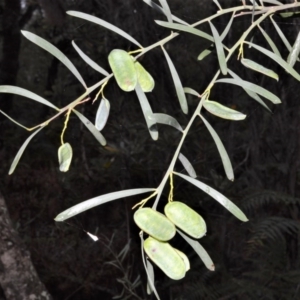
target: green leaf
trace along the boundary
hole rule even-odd
[[[134,63],[137,74],[138,81],[141,87],[144,92],[150,92],[154,89],[155,83],[153,78],[149,72],[145,70],[145,68],[138,62],[136,62]]]
[[[222,43],[222,41],[220,37],[218,32],[213,24],[209,21],[209,24],[211,28],[212,33],[214,38],[217,54],[220,67],[222,74],[225,75],[227,74],[227,66],[226,59],[223,46]]]
[[[100,66],[88,56],[76,45],[74,41],[72,41],[72,44],[74,48],[83,60],[91,67],[98,72],[105,76],[107,76],[110,74]]]
[[[208,100],[203,101],[203,105],[207,111],[208,111],[212,114],[221,118],[225,119],[238,121],[239,120],[244,120],[246,117],[247,116],[235,110],[229,108],[217,102]]]
[[[109,115],[110,109],[110,103],[107,99],[103,98],[101,101],[96,114],[95,125],[96,129],[100,131],[103,129],[106,124]]]
[[[68,14],[72,16],[87,20],[88,21],[95,23],[108,29],[120,35],[141,48],[142,48],[141,44],[135,40],[135,39],[125,32],[117,27],[101,19],[91,15],[84,13],[76,11],[67,11],[67,15]]]
[[[172,77],[175,87],[178,99],[179,99],[180,105],[182,110],[186,115],[188,112],[188,107],[187,102],[183,88],[180,79],[173,63],[166,50],[162,47],[162,49],[166,58]]]
[[[150,0],[143,0],[144,2],[154,9],[160,13],[165,14],[163,9],[158,5],[152,1]],[[183,24],[188,25],[188,23],[184,21],[173,15],[172,14],[172,19],[177,22]]]
[[[213,0],[213,2],[217,5],[220,10],[222,10],[222,8],[218,1],[219,0]]]
[[[282,5],[284,4],[280,2],[275,0],[262,0],[262,2],[267,3],[273,4],[276,5]]]
[[[252,98],[264,107],[270,112],[272,112],[269,108],[259,96],[254,92],[247,89],[243,88],[246,93]],[[234,78],[240,80],[242,80],[239,76],[229,69],[228,68],[228,73]]]
[[[156,190],[152,188],[139,188],[137,189],[132,189],[115,192],[110,193],[92,198],[88,200],[82,202],[68,209],[57,215],[55,219],[54,220],[58,222],[64,221],[78,214],[97,206],[114,200],[144,193],[150,192]]]
[[[287,61],[287,63],[293,67],[295,65],[296,61],[298,58],[300,50],[300,32],[298,32],[298,34],[294,44],[289,54]]]
[[[82,122],[89,130],[100,144],[103,146],[107,145],[106,144],[106,141],[104,137],[90,121],[83,115],[79,112],[76,110],[74,109],[72,110]]]
[[[202,120],[210,133],[216,145],[222,160],[222,161],[226,175],[229,180],[234,181],[234,175],[231,162],[228,155],[226,150],[223,144],[215,130],[212,127],[204,118],[202,115],[199,115]]]
[[[277,63],[289,73],[295,78],[299,81],[300,81],[300,75],[285,61],[283,59],[272,52],[262,47],[255,44],[251,43],[251,47],[255,48],[256,49],[266,55],[272,59]]]
[[[157,140],[158,138],[158,131],[157,129],[155,117],[154,118],[153,113],[150,105],[145,94],[139,84],[138,82],[135,88],[135,89],[135,90],[137,94],[143,113],[146,121],[149,132],[153,140]]]
[[[166,0],[159,0],[160,3],[164,12],[164,13],[166,16],[168,20],[168,22],[172,22],[170,23],[174,22],[172,20],[172,15],[168,4]]]
[[[200,94],[198,92],[191,88],[186,87],[182,89],[185,91],[183,92],[194,95],[195,96],[200,97]]]
[[[258,94],[264,97],[272,102],[272,103],[277,104],[281,103],[280,99],[274,94],[263,88],[257,85],[247,81],[245,81],[241,79],[230,79],[226,78],[224,79],[220,79],[215,82],[218,83],[216,82],[223,83],[227,83],[237,85],[245,89],[249,90]]]
[[[68,171],[72,160],[73,153],[71,145],[68,143],[64,143],[64,144],[60,146],[58,152],[59,168],[61,172],[65,172]]]
[[[84,87],[86,89],[88,88],[87,87],[82,77],[76,68],[73,64],[60,50],[50,43],[44,39],[34,34],[27,31],[21,31],[21,32],[26,38],[40,47],[47,51],[63,63],[73,74],[81,83]]]
[[[48,106],[55,109],[55,110],[59,110],[60,109],[45,99],[34,93],[25,89],[15,86],[6,85],[2,85],[1,87],[0,85],[0,93],[9,93],[18,95],[26,97],[32,100],[36,101],[40,103]]]
[[[23,154],[24,151],[33,137],[40,131],[45,127],[40,127],[40,128],[31,134],[25,141],[17,153],[12,163],[8,174],[11,175],[14,171],[16,167],[19,162],[20,159]]]
[[[148,295],[152,294],[153,290],[151,287],[151,283],[153,284],[155,281],[154,274],[154,270],[153,266],[149,260],[148,258],[146,261],[147,274],[149,274],[149,277],[150,279],[147,278],[147,293]]]
[[[189,175],[190,176],[193,178],[196,178],[197,176],[197,175],[192,165],[188,159],[187,159],[181,152],[178,157],[178,158],[182,164]]]
[[[241,61],[242,64],[246,67],[263,74],[272,78],[273,78],[278,81],[279,79],[278,74],[276,74],[273,70],[266,68],[263,66],[251,60],[242,58]]]
[[[186,235],[182,232],[177,229],[177,231],[182,237],[194,250],[198,255],[203,262],[207,269],[213,271],[215,270],[215,266],[212,260],[207,252],[202,246],[199,242],[192,239]]]
[[[156,20],[155,21],[156,23],[161,26],[175,30],[183,31],[189,33],[196,35],[214,42],[214,38],[210,35],[202,31],[197,29],[190,26],[178,24],[167,22]]]
[[[237,218],[243,222],[247,222],[248,220],[244,213],[232,202],[226,197],[206,184],[181,173],[173,172],[174,174],[179,176],[193,184],[213,198],[223,206]]]
[[[268,43],[274,53],[280,57],[281,57],[281,55],[277,47],[273,41],[270,37],[263,29],[261,26],[258,26],[258,27]]]
[[[200,61],[202,60],[212,52],[210,49],[206,49],[202,51],[197,58],[197,60],[201,60]]]
[[[168,125],[173,127],[178,130],[182,132],[183,130],[183,129],[176,119],[171,116],[167,115],[168,114],[158,113],[154,113],[153,115],[157,123]]]
[[[300,14],[299,10],[298,12],[287,12],[279,13],[279,15],[283,18],[287,18],[299,15]]]

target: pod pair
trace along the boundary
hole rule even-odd
[[[108,56],[108,60],[113,73],[119,87],[126,92],[133,91],[138,82],[144,92],[151,92],[154,87],[154,81],[152,77],[143,67],[139,62],[134,62],[133,57],[130,56],[126,51],[118,49],[113,49]]]

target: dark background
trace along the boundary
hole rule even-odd
[[[71,115],[65,138],[73,147],[74,156],[69,173],[59,173],[57,155],[64,118],[60,117],[39,133],[30,143],[13,175],[7,175],[11,162],[29,133],[0,115],[0,188],[5,197],[14,224],[27,247],[41,279],[55,299],[109,299],[122,293],[121,299],[155,299],[146,295],[146,278],[142,263],[138,230],[133,222],[131,207],[142,198],[136,197],[115,201],[90,210],[62,223],[55,223],[54,218],[60,212],[84,200],[106,193],[138,187],[157,187],[167,169],[180,138],[180,133],[169,127],[159,126],[159,141],[151,141],[136,95],[122,92],[111,79],[104,93],[111,103],[111,113],[103,133],[109,144],[103,148],[83,126],[75,115]],[[300,189],[299,166],[300,151],[299,104],[300,84],[277,65],[254,50],[245,48],[245,56],[263,64],[279,74],[279,83],[246,69],[233,56],[228,66],[245,79],[269,89],[281,98],[282,104],[275,106],[266,101],[273,113],[269,112],[246,95],[242,89],[220,84],[213,88],[211,98],[248,115],[244,122],[231,122],[203,113],[221,137],[232,161],[236,177],[234,184],[226,179],[220,158],[213,140],[199,119],[192,127],[181,152],[192,162],[200,180],[222,192],[240,207],[247,215],[250,221],[242,224],[210,197],[195,187],[176,178],[175,182],[174,199],[185,202],[200,213],[207,221],[208,233],[201,241],[216,265],[216,272],[208,271],[190,247],[179,237],[175,238],[173,245],[186,253],[191,261],[191,269],[181,281],[171,281],[160,270],[156,269],[156,286],[162,299],[300,299],[299,218]],[[109,71],[107,56],[112,49],[134,50],[133,45],[113,32],[88,22],[65,15],[66,10],[76,10],[95,15],[123,29],[144,45],[149,45],[167,36],[170,31],[155,25],[153,19],[166,20],[163,16],[155,12],[141,0],[64,0],[28,0],[24,3],[17,0],[0,0],[1,33],[0,38],[0,83],[20,86],[40,95],[61,108],[84,92],[75,77],[55,58],[20,35],[21,29],[30,31],[46,39],[66,54],[77,67],[89,86],[103,77],[84,63],[70,44],[72,40],[97,63]],[[200,38],[186,34],[182,34],[166,46],[184,85],[202,93],[218,68],[215,52],[201,62],[197,61],[197,55],[211,44]],[[168,113],[176,118],[182,126],[186,125],[199,100],[195,97],[188,97],[190,113],[186,116],[181,112],[168,67],[160,49],[154,49],[140,60],[156,81],[155,89],[148,97],[154,112]],[[0,108],[26,126],[33,126],[52,116],[53,110],[36,102],[17,96],[0,94]],[[212,1],[168,0],[172,13],[191,24],[216,12],[216,7]],[[274,17],[292,45],[299,31],[299,19],[284,19]],[[249,16],[236,19],[226,41],[230,47],[252,21]],[[274,39],[284,58],[289,54],[269,21],[262,26]],[[79,109],[89,120],[94,120],[98,104],[87,103]],[[213,21],[218,30],[223,31],[230,16],[224,16]],[[254,42],[267,47],[259,32],[254,31]],[[225,6],[240,5],[241,1],[220,1]],[[99,236],[99,242],[94,242],[87,236],[86,231]],[[162,208],[168,196],[168,185],[161,198]],[[184,172],[179,162],[174,169]],[[205,24],[200,29],[210,31]],[[124,247],[129,250],[119,255]]]

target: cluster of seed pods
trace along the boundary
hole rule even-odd
[[[189,260],[186,255],[177,249],[174,248],[168,243],[175,235],[177,227],[192,237],[197,239],[200,238],[206,234],[206,224],[202,217],[196,212],[185,204],[177,201],[172,201],[167,204],[164,209],[165,215],[150,208],[141,208],[136,211],[134,215],[134,221],[140,229],[150,236],[144,241],[144,249],[149,258],[171,279],[178,280],[183,278],[190,267]]]

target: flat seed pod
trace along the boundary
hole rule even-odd
[[[184,253],[179,250],[174,248],[175,250],[179,255],[182,259],[185,265],[186,273],[190,268],[190,263],[188,258]]]
[[[206,228],[206,224],[203,218],[196,212],[185,204],[177,201],[173,201],[168,203],[165,207],[164,210],[167,217],[169,219],[179,228],[188,234],[192,237],[197,239],[205,235],[207,230]]]
[[[186,273],[186,267],[184,261],[175,249],[168,243],[159,241],[151,237],[150,237],[145,240],[144,245],[144,249],[149,258],[170,278],[174,280],[178,280],[183,278]]]
[[[70,166],[73,154],[72,148],[70,144],[68,143],[64,143],[64,144],[60,146],[58,152],[59,168],[61,172],[65,172],[69,170],[69,166]]]
[[[163,241],[167,241],[173,238],[176,232],[176,229],[173,223],[162,214],[150,208],[141,208],[136,211],[134,215],[134,220],[138,227],[151,236],[158,240]]]
[[[134,63],[131,57],[127,52],[123,50],[116,49],[111,51],[108,57],[108,60],[118,85],[123,90],[127,92],[132,91],[134,90],[137,83],[137,77],[136,70],[134,64]]]
[[[101,101],[96,114],[95,123],[95,127],[100,131],[103,129],[106,124],[109,115],[110,107],[110,103],[107,99],[103,98]]]
[[[133,63],[135,64],[136,71],[137,73],[138,81],[141,87],[144,92],[150,92],[153,90],[155,83],[153,78],[150,74],[150,73],[146,71],[144,67],[138,62]]]

